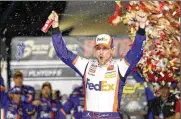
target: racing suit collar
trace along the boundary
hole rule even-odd
[[[97,61],[98,67],[106,67],[110,65],[112,63],[113,59],[111,57],[110,59],[107,63],[106,61],[106,64],[102,65],[99,64],[98,59]]]

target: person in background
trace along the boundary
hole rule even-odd
[[[180,119],[181,118],[180,115],[181,117],[180,112],[180,105],[181,107],[180,102],[180,96],[177,101],[175,110],[176,114],[175,115],[175,119]],[[177,87],[180,92],[180,80],[177,84]]]
[[[22,97],[23,103],[23,105],[28,108],[27,110],[23,110],[23,112],[25,116],[27,119],[31,119],[31,117],[34,113],[33,109],[34,109],[33,105],[32,104],[33,99],[34,101],[35,95],[35,91],[33,87],[32,86],[24,85],[23,82],[23,73],[20,71],[16,71],[13,76],[14,85],[13,89],[14,88],[18,87],[19,88],[23,91],[23,95],[25,96]]]
[[[82,119],[82,116],[84,108],[84,95],[83,86],[79,86],[79,87],[74,88],[73,92],[72,92],[67,101],[63,106],[63,111],[67,114],[71,113],[70,112],[72,113],[72,118],[73,119]],[[71,110],[74,111],[72,112],[71,111]]]
[[[68,98],[68,95],[67,94],[63,94],[61,98],[62,105],[65,104]]]
[[[22,91],[20,87],[14,87],[9,90],[10,91],[5,91],[4,81],[2,77],[0,77],[0,90],[1,102],[0,100],[2,111],[3,109],[3,113],[1,115],[2,118],[9,119],[28,119],[29,117],[30,116],[26,114],[30,114],[32,110],[28,107],[30,107],[29,105],[31,104],[28,104],[28,105],[24,103],[24,99],[27,99],[24,96],[24,92]],[[27,113],[24,113],[24,111],[25,109]]]
[[[180,112],[180,99],[178,99],[176,105],[175,111],[176,115],[175,113],[175,119],[180,119],[180,115],[181,117]]]
[[[57,107],[61,108],[59,110],[55,109],[54,110],[54,111],[58,111],[56,114],[56,119],[60,119],[59,118],[61,119],[66,117],[63,115],[66,115],[62,113],[62,109],[61,98],[61,94],[59,90],[55,90],[55,92],[54,90],[52,96],[53,102],[57,105],[59,106]]]
[[[33,102],[33,106],[34,105],[36,106],[37,116],[36,118],[39,119],[63,119],[65,118],[64,115],[60,115],[63,114],[58,112],[62,109],[62,107],[61,103],[57,102],[57,101],[52,99],[52,87],[50,83],[48,82],[44,82],[46,83],[43,83],[40,96],[40,100],[37,100]]]
[[[158,90],[160,95],[158,95],[160,96],[153,99],[154,100],[149,101],[149,108],[152,112],[155,118],[156,119],[174,119],[175,117],[175,108],[177,99],[175,95],[170,93],[170,88],[168,84],[169,83],[162,84],[161,82],[160,86],[161,85],[159,90]]]
[[[59,90],[55,90],[54,92],[53,90],[53,97],[51,97],[55,100],[57,100],[61,101],[61,92]]]
[[[24,85],[23,82],[23,73],[20,71],[16,71],[13,76],[14,86],[14,87],[18,87],[22,89],[23,92],[28,98],[24,101],[28,103],[33,101],[35,96],[35,91],[33,87],[28,85]]]

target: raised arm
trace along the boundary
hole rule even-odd
[[[143,12],[142,12],[137,13],[137,18],[136,16],[138,23],[139,21],[139,28],[136,34],[133,44],[131,48],[126,55],[124,59],[121,60],[119,64],[119,69],[121,76],[126,78],[131,72],[133,68],[134,68],[141,58],[143,53],[143,41],[147,40],[146,39],[145,30],[146,21],[147,19],[147,15]]]
[[[59,109],[59,116],[62,118],[66,117],[68,113],[69,114],[71,110],[72,108],[73,110],[74,104],[74,103],[71,96],[70,96],[68,100],[66,102],[62,107],[62,108]]]
[[[125,57],[126,62],[130,65],[134,65],[137,64],[141,57],[143,52],[143,41],[146,40],[145,31],[144,29],[139,27],[139,29],[136,34],[133,44],[131,48],[128,52]]]
[[[71,113],[69,112],[73,109],[76,110],[74,109],[78,108],[80,99],[80,95],[82,87],[77,87],[79,88],[75,88],[73,92],[71,94],[66,102],[63,106],[62,113],[64,112],[64,114],[66,114]]]
[[[76,97],[75,96],[77,95],[71,94],[69,98],[65,104],[63,106],[63,110],[67,113],[65,114],[70,113],[71,109],[73,109],[75,104],[75,101]]]
[[[59,29],[59,24],[58,17],[57,13],[53,11],[49,18],[55,21],[53,22],[52,27],[53,27],[52,34],[52,39],[53,45],[55,49],[57,55],[63,62],[76,71],[79,75],[83,77],[86,66],[88,62],[88,60],[84,58],[82,58],[78,56],[69,50],[67,48],[65,42],[62,37],[62,35]]]
[[[72,68],[75,68],[73,64],[74,64],[74,59],[75,61],[77,56],[78,57],[77,55],[67,49],[65,42],[62,37],[62,35],[60,31],[59,32],[59,27],[55,28],[53,28],[52,34],[53,34],[52,38],[52,42],[57,55],[63,62]]]

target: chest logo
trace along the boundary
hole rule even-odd
[[[115,89],[115,85],[114,84],[110,84],[106,81],[99,81],[99,83],[97,84],[91,83],[89,78],[88,80],[87,78],[86,87],[87,88],[90,90],[101,91],[114,91]]]

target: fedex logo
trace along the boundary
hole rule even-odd
[[[107,41],[107,39],[105,38],[97,38],[97,41]]]
[[[88,80],[87,78],[86,87],[87,88],[91,90],[100,91],[113,91],[114,89],[114,84],[108,84],[107,81],[99,81],[99,83],[97,84],[91,83],[89,78]]]

